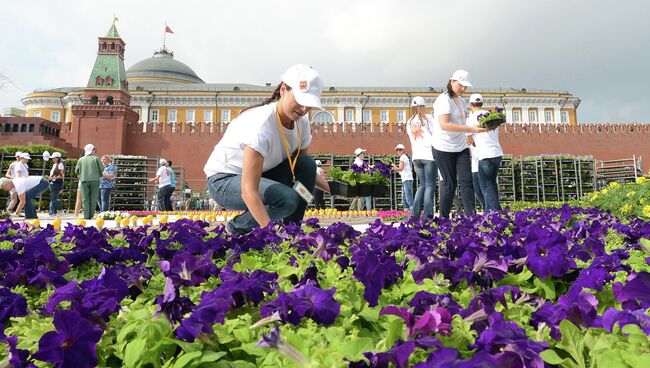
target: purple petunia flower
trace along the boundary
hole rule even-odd
[[[179,252],[174,255],[171,261],[159,261],[158,264],[165,276],[171,278],[176,287],[185,286],[196,286],[205,281],[209,276],[215,276],[218,272],[217,267],[212,263],[211,254],[209,253],[202,257],[196,257],[189,253],[185,252]]]
[[[497,368],[501,367],[491,355],[485,352],[477,352],[470,360],[463,360],[457,350],[452,348],[444,347],[432,352],[431,352],[426,362],[419,363],[414,366],[414,368]]]
[[[495,312],[489,316],[489,328],[481,333],[474,344],[469,347],[476,348],[480,351],[486,352],[492,355],[500,366],[507,367],[544,367],[544,362],[539,355],[542,351],[546,349],[548,344],[544,342],[536,342],[529,339],[523,329],[515,323],[510,321],[505,321],[501,313]]]
[[[608,308],[604,313],[602,319],[603,328],[610,332],[615,324],[618,324],[619,328],[623,328],[625,325],[632,324],[638,325],[646,334],[650,334],[650,317],[646,314],[644,310],[636,310],[632,311],[622,310],[618,310],[614,308]]]
[[[445,308],[439,307],[432,307],[419,315],[414,314],[406,308],[402,308],[390,305],[381,309],[380,315],[384,315],[388,314],[397,316],[403,319],[407,328],[407,339],[413,339],[420,335],[428,335],[432,333],[439,333],[443,335],[448,335],[451,331],[451,322],[452,318],[450,313]]]
[[[538,277],[545,278],[551,275],[557,277],[561,277],[570,270],[576,267],[575,261],[568,257],[568,249],[567,240],[562,234],[557,231],[543,228],[531,227],[528,231],[528,237],[526,240],[526,248],[528,255],[526,264],[532,273]]]
[[[166,283],[163,295],[156,296],[156,303],[158,306],[154,315],[161,313],[165,315],[172,325],[177,322],[180,323],[182,320],[184,315],[192,311],[194,305],[188,297],[181,297],[178,291],[174,286],[173,282],[170,278],[166,278]]]
[[[96,355],[96,345],[99,341],[103,333],[102,329],[94,325],[85,319],[77,312],[72,310],[59,310],[54,313],[54,324],[56,331],[46,332],[39,341],[39,348],[37,352],[33,354],[33,358],[46,362],[53,363],[55,367],[77,367],[81,368],[90,367],[95,367],[98,363]]]
[[[349,365],[350,368],[387,368],[392,366],[398,368],[404,368],[408,367],[408,362],[410,357],[414,350],[416,345],[414,341],[409,341],[405,342],[398,340],[388,352],[376,353],[368,352],[363,354],[369,362],[368,364],[364,361],[352,362]]]
[[[288,322],[294,325],[298,325],[303,317],[311,318],[316,322],[325,325],[330,325],[334,323],[340,312],[340,303],[333,298],[336,289],[323,290],[318,287],[311,281],[306,284],[298,287],[287,293],[280,293],[276,299],[267,303],[262,306],[261,311],[262,317],[267,317],[278,311],[282,322]]]
[[[402,269],[395,261],[394,257],[381,253],[357,248],[353,253],[352,262],[355,266],[354,275],[365,287],[364,294],[364,298],[368,303],[370,307],[378,306],[379,297],[383,288],[390,287],[401,278],[403,273]]]
[[[0,328],[12,317],[18,317],[27,315],[28,312],[27,307],[27,301],[25,297],[19,294],[12,293],[10,289],[2,287],[4,288],[0,288]]]
[[[29,355],[29,351],[27,350],[17,348],[18,340],[18,336],[11,336],[4,339],[4,342],[8,345],[7,351],[9,360],[8,361],[8,367],[15,368],[36,368],[36,365],[30,362]],[[0,341],[3,341],[1,338]]]

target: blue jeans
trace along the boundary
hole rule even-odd
[[[370,196],[366,196],[365,199],[365,209],[367,210],[371,210],[372,208],[372,197]]]
[[[32,219],[38,218],[33,204],[33,200],[37,197],[49,187],[48,183],[45,179],[41,179],[38,185],[26,191],[25,196],[26,203],[24,208],[25,214],[25,218]]]
[[[485,201],[484,211],[497,210],[501,210],[499,199],[497,180],[500,165],[502,158],[500,157],[496,157],[485,159],[479,161],[479,179],[480,185]]]
[[[459,152],[451,152],[439,151],[433,148],[433,154],[438,166],[439,171],[442,178],[441,184],[440,205],[440,216],[444,218],[449,218],[453,201],[455,194],[457,185],[460,185],[460,195],[465,215],[469,216],[475,213],[475,196],[472,181],[469,147],[464,150]]]
[[[277,166],[263,173],[261,178],[258,191],[271,220],[283,219],[285,223],[302,221],[307,204],[293,189],[292,177],[288,159]],[[213,199],[225,208],[231,210],[246,210],[243,214],[237,216],[227,224],[230,232],[247,233],[259,225],[250,212],[242,198],[242,176],[237,174],[219,173],[208,178],[208,189]],[[310,155],[300,155],[297,160],[295,171],[296,180],[300,181],[310,192],[314,190],[316,178],[316,163]]]
[[[403,204],[404,211],[405,210],[409,210],[412,208],[413,204],[413,180],[407,180],[402,182]]]
[[[477,200],[478,200],[480,204],[482,209],[485,211],[485,205],[484,196],[480,186],[479,179],[479,173],[477,172],[472,172],[472,179],[475,196]]]
[[[437,166],[436,161],[430,160],[413,160],[413,164],[419,183],[413,202],[412,218],[420,218],[420,213],[424,208],[424,218],[433,216],[433,207],[435,200],[435,196],[437,181]]]
[[[49,215],[55,215],[60,208],[58,200],[59,194],[63,187],[63,180],[57,180],[50,183],[49,186],[51,194],[50,197],[50,201],[49,205],[48,210]]]
[[[110,198],[113,188],[100,188],[100,209],[102,212],[107,211],[109,211],[110,199]]]

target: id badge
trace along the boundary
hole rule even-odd
[[[313,201],[313,196],[309,190],[299,181],[296,181],[293,187],[293,190],[297,192],[299,196],[309,204]]]

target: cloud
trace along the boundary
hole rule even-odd
[[[126,67],[151,56],[162,44],[165,19],[176,34],[167,35],[167,46],[174,51],[177,59],[189,65],[205,82],[277,83],[281,74],[289,65],[300,62],[310,63],[318,69],[327,85],[344,86],[442,86],[454,69],[463,68],[470,71],[473,85],[486,88],[507,87],[567,90],[583,100],[578,115],[581,121],[647,121],[641,97],[650,78],[644,70],[650,58],[650,51],[646,46],[650,25],[644,17],[650,10],[650,1],[628,0],[623,7],[604,2],[581,0],[460,0],[450,1],[428,0],[329,0],[223,0],[219,2],[154,0],[136,2],[123,0],[105,3],[77,0],[60,3],[45,1],[25,0],[3,4],[4,19],[0,26],[1,35],[12,35],[0,41],[0,68],[18,85],[29,90],[46,87],[84,85],[92,68],[96,51],[96,37],[108,31],[114,13],[119,17],[118,30],[127,44]],[[0,89],[0,106],[18,105],[25,92]]]

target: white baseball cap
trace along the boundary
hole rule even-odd
[[[29,154],[30,153],[24,152],[22,154],[21,152],[20,158],[22,158],[30,160],[31,158]]]
[[[159,160],[159,164],[163,165],[166,164],[167,164],[167,163],[166,159],[162,158]]]
[[[50,156],[53,158],[61,158],[62,156],[60,152],[55,152]]]
[[[292,89],[296,101],[301,105],[307,107],[312,107],[322,109],[320,98],[322,90],[322,83],[318,72],[308,65],[304,64],[297,64],[291,67],[282,75],[282,81]]]
[[[15,152],[15,157],[18,158],[21,156],[22,152],[18,151]]]
[[[412,100],[411,105],[412,107],[419,106],[425,106],[426,104],[424,98],[420,96],[415,96]]]
[[[405,150],[405,146],[404,145],[400,143],[401,144],[397,144],[395,148],[395,150],[401,149],[399,150]]]
[[[457,81],[462,85],[466,87],[471,87],[472,85],[469,81],[469,72],[468,72],[464,70],[456,70],[450,78],[450,80],[455,81]]]
[[[469,100],[470,103],[478,103],[483,102],[482,96],[480,94],[476,93],[472,94],[471,93]]]
[[[93,144],[88,144],[84,147],[84,151],[86,156],[91,154],[95,147]]]
[[[322,166],[322,162],[319,160],[315,160],[316,165],[320,166],[321,164]]]
[[[365,152],[366,152],[366,150],[361,148],[356,148],[354,151],[355,156],[357,156]]]

